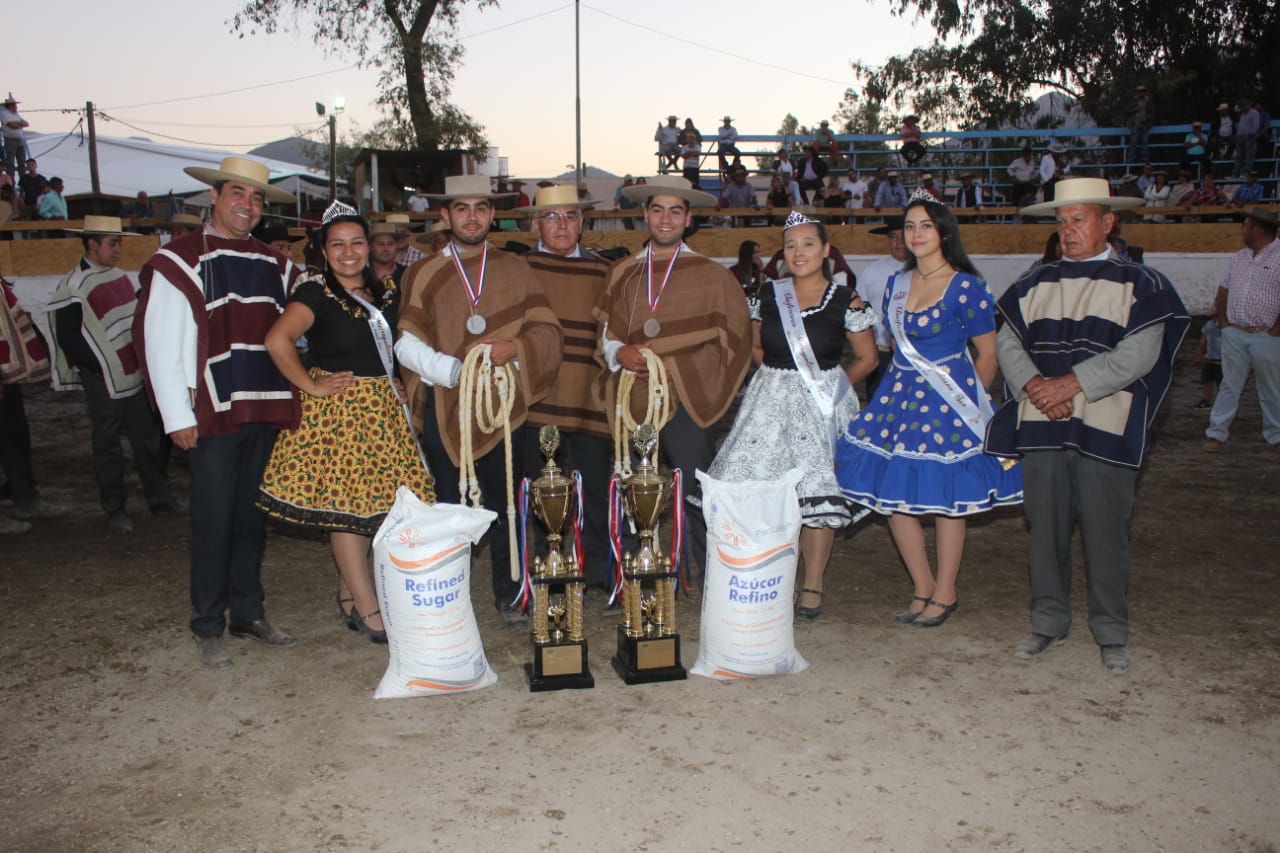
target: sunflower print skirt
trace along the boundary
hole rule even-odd
[[[435,503],[433,481],[420,458],[413,433],[405,419],[399,400],[386,377],[359,377],[356,385],[341,393],[319,398],[301,392],[302,412],[299,428],[280,432],[263,476],[256,504],[267,516],[301,526],[373,536],[394,502],[396,489],[404,484],[426,503]]]

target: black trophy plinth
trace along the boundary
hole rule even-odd
[[[617,630],[617,652],[612,661],[613,667],[626,684],[630,685],[687,679],[687,672],[681,663],[679,634],[649,638],[628,636],[624,627],[620,625]]]
[[[588,668],[588,643],[584,640],[579,642],[568,642],[541,644],[532,641],[532,662],[524,665],[531,692],[537,692],[567,689],[586,689],[594,687],[594,679]]]

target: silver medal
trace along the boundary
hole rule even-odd
[[[656,338],[661,330],[661,323],[655,318],[651,318],[646,320],[643,326],[644,334],[649,338]]]
[[[475,335],[479,335],[483,334],[486,328],[486,322],[483,316],[476,314],[472,314],[466,322],[466,329],[471,333]]]

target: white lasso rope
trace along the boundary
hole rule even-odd
[[[511,577],[519,582],[520,566],[516,536],[516,506],[513,485],[513,466],[511,436],[511,415],[514,404],[515,374],[510,364],[496,366],[491,362],[491,345],[483,344],[472,348],[466,355],[460,375],[460,491],[474,508],[481,508],[481,492],[475,464],[472,427],[473,419],[477,429],[484,434],[491,434],[502,428],[505,455],[508,531]]]
[[[648,391],[645,415],[639,422],[632,418],[630,400],[637,374],[625,369],[621,370],[617,389],[614,428],[615,472],[625,477],[632,475],[631,454],[627,441],[641,423],[652,423],[659,432],[672,418],[671,400],[667,372],[660,357],[647,348],[639,350],[645,359],[648,376]]]

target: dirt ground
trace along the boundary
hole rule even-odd
[[[37,471],[45,497],[73,509],[66,518],[39,521],[31,534],[0,539],[0,849],[11,851],[523,851],[527,850],[758,851],[790,850],[1273,851],[1280,840],[1274,819],[1280,775],[1280,641],[1276,636],[1280,452],[1263,444],[1252,384],[1225,452],[1210,456],[1199,449],[1208,412],[1191,408],[1200,393],[1188,343],[1139,492],[1133,547],[1131,670],[1126,677],[1106,674],[1085,625],[1082,584],[1076,584],[1078,621],[1069,643],[1035,663],[1015,660],[1012,646],[1028,629],[1025,529],[1019,511],[995,513],[972,525],[957,615],[939,631],[904,628],[890,618],[909,601],[909,585],[883,522],[864,522],[837,543],[822,619],[796,627],[796,644],[812,666],[801,675],[731,684],[704,679],[625,687],[610,668],[615,617],[593,604],[588,613],[593,690],[531,694],[523,674],[528,634],[503,628],[491,608],[477,607],[483,641],[500,682],[481,692],[431,698],[373,701],[388,654],[342,627],[333,603],[334,573],[323,541],[283,534],[269,538],[264,571],[269,616],[300,639],[286,651],[228,639],[236,666],[220,673],[200,669],[186,624],[187,532],[185,520],[136,516],[133,535],[109,534],[93,486],[81,398],[33,388],[28,397]],[[686,667],[697,656],[697,598],[679,608]],[[487,550],[481,550],[473,570],[476,602],[487,602]],[[184,494],[187,470],[179,455],[172,470]]]

